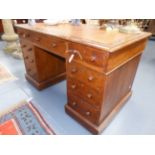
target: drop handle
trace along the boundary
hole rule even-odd
[[[21,36],[23,36],[23,38],[29,37],[31,35],[29,34],[25,34],[25,33]]]
[[[25,57],[24,58],[24,59],[28,59],[30,57],[27,56]]]
[[[73,49],[69,49],[69,47],[68,43],[64,44],[66,45],[66,48],[65,53],[70,53],[71,55],[70,54],[68,61],[69,59],[69,63],[71,63],[75,55],[79,56],[82,61],[83,58],[81,54],[78,50]]]
[[[75,55],[74,54],[70,54],[72,55],[70,56],[68,62],[71,63]]]
[[[29,48],[28,51],[32,51],[32,48]]]
[[[56,47],[58,45],[56,43],[52,43],[52,47]]]
[[[22,45],[22,48],[25,48],[26,46],[27,45]]]
[[[18,34],[22,36],[24,34],[22,32],[18,32],[20,33]]]
[[[34,39],[37,41],[38,41],[42,40],[39,38]]]
[[[87,94],[87,96],[88,98],[92,98],[92,94],[88,93],[90,94]]]
[[[73,102],[72,105],[75,106],[78,104],[75,102]]]
[[[79,56],[82,61],[83,59],[83,58],[81,54],[78,50],[73,50],[73,53]],[[72,50],[71,49],[71,51],[72,51]]]
[[[28,68],[28,72],[31,72],[31,70],[32,69]]]
[[[76,87],[76,85],[74,84],[70,87],[73,89],[77,88]]]
[[[26,34],[24,33],[22,34],[21,34],[24,39],[26,36]]]
[[[72,68],[71,71],[73,73],[77,72],[77,69],[76,68]]]
[[[86,116],[90,116],[91,113],[88,111],[84,114],[88,115]]]
[[[93,76],[89,76],[88,79],[90,81],[91,81],[95,78]]]
[[[96,56],[92,56],[90,59],[92,63],[93,62],[96,60]]]
[[[30,34],[26,34],[26,37],[30,37]]]

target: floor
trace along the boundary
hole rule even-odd
[[[66,81],[64,81],[51,87],[49,87],[41,91],[39,91],[26,81],[24,76],[25,70],[24,65],[22,60],[18,60],[3,52],[4,42],[0,41],[0,63],[8,67],[11,72],[18,78],[18,80],[10,81],[0,85],[0,111],[1,111],[18,102],[24,99],[32,101],[38,108],[42,114],[55,131],[57,134],[66,135],[89,135],[92,134],[66,114],[64,110],[64,106],[67,102],[66,95]],[[127,103],[116,116],[106,129],[102,133],[102,135],[129,134],[155,134],[155,72],[155,41],[149,41],[146,48],[141,60],[136,76],[133,87],[133,94],[131,98]]]

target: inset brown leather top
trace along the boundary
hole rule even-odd
[[[109,52],[113,52],[126,46],[135,42],[139,40],[144,39],[150,36],[151,34],[152,33],[143,32],[135,34],[131,34],[123,33],[116,31],[106,31],[98,28],[94,26],[88,25],[84,25],[82,24],[78,26],[76,26],[69,24],[60,24],[53,26],[47,25],[43,23],[37,23],[37,24],[33,26],[29,26],[28,24],[17,24],[16,27],[38,32],[45,34],[51,35],[68,40],[84,44],[99,48],[105,50]]]

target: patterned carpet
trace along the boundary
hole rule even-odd
[[[14,75],[12,75],[10,71],[4,66],[1,64],[0,65],[0,84],[4,83],[4,82],[17,79]]]
[[[22,101],[22,102],[11,108],[5,111],[0,113],[0,135],[21,135],[19,134],[28,135],[53,135],[55,134],[53,130],[51,129],[42,116],[34,105],[30,102]]]

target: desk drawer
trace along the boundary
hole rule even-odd
[[[69,103],[68,101],[69,106],[73,108],[73,109],[84,117],[88,120],[93,123],[98,124],[99,112],[99,111],[94,108],[90,105],[85,102],[81,99],[77,97],[70,94],[69,95],[69,100],[68,98]]]
[[[32,36],[31,32],[29,30],[21,29],[17,29],[17,33],[18,33],[20,39],[26,39],[31,40]]]
[[[43,48],[49,51],[52,51],[52,53],[55,53],[61,56],[65,57],[66,45],[65,41],[62,39],[60,39],[56,37],[47,35],[34,32],[33,31],[32,39],[33,43],[34,43],[38,46]]]
[[[22,51],[23,53],[24,59],[31,57],[35,58],[34,57],[33,45],[29,42],[23,39],[19,42],[21,42]]]
[[[76,95],[77,96],[78,96],[82,99],[86,101],[90,104],[96,108],[99,108],[100,107],[102,102],[103,93],[102,89],[101,91],[97,91],[96,89],[92,88],[84,83],[77,80],[73,78],[68,78],[67,81],[67,88],[68,92],[70,92]]]
[[[30,65],[26,65],[27,74],[34,78],[34,79],[38,79],[37,76],[37,70],[35,64],[28,64]]]
[[[24,60],[27,64],[28,60],[29,62],[31,58],[31,61],[36,61],[34,60],[35,58],[34,53],[34,49],[32,48],[34,48],[32,44],[28,41],[24,39],[20,39],[20,41],[22,49]]]
[[[29,75],[35,79],[37,79],[37,70],[36,65],[34,52],[33,45],[28,41],[24,39],[22,39],[20,40],[23,54],[24,61],[25,63],[25,67],[28,75]]]
[[[29,75],[35,79],[37,80],[38,79],[37,75],[37,71],[35,59],[31,57],[30,57],[26,59],[24,59],[25,63],[26,70],[28,75]]]
[[[105,78],[104,74],[96,72],[96,71],[82,65],[75,62],[71,62],[73,63],[67,63],[67,74],[71,77],[79,80],[80,81],[85,83],[91,87],[95,88],[95,89],[99,90],[103,89]]]
[[[104,69],[106,64],[107,58],[108,57],[107,53],[98,49],[95,49],[95,48],[80,44],[76,43],[69,42],[68,48],[69,48],[68,56],[66,57],[69,57],[72,53],[76,53],[74,59],[74,60],[81,61],[85,61],[85,62],[98,67],[102,67]]]

